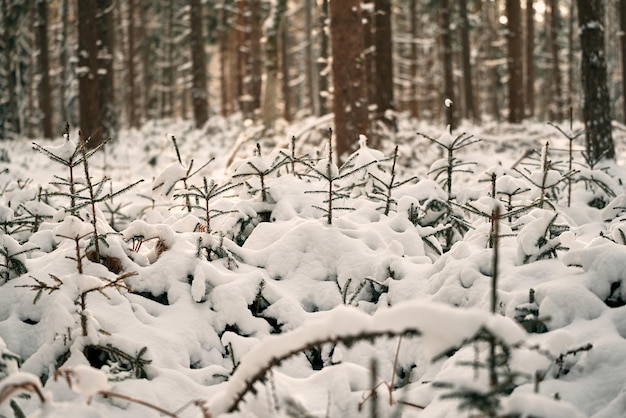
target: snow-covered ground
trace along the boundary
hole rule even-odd
[[[75,153],[76,132],[52,142],[36,140],[46,151],[34,149],[28,140],[0,143],[0,416],[66,417],[378,417],[532,416],[537,417],[626,417],[626,198],[623,163],[590,167],[581,154],[582,136],[573,141],[574,157],[570,171],[567,150],[570,140],[547,124],[462,126],[456,133],[400,118],[398,133],[384,139],[380,150],[367,148],[366,140],[343,168],[328,161],[327,120],[309,119],[289,127],[279,136],[266,138],[258,128],[239,120],[212,119],[202,132],[183,122],[152,122],[138,131],[122,131],[119,140],[87,160],[96,206],[94,218],[80,153]],[[623,127],[615,127],[619,157],[626,139]],[[448,166],[454,167],[448,193]]]

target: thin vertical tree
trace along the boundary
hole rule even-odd
[[[100,141],[109,138],[115,137],[119,129],[119,120],[115,95],[114,66],[115,33],[113,12],[114,4],[113,0],[97,0],[96,23],[97,31],[98,91],[99,108],[101,113],[101,134],[91,140],[88,146],[93,147],[99,145]]]
[[[418,47],[417,43],[418,31],[418,0],[410,0],[409,10],[410,18],[410,33],[411,37],[410,48],[410,98],[409,107],[411,116],[415,118],[419,117],[420,112],[418,94]]]
[[[607,65],[605,55],[604,26],[603,22],[605,10],[603,0],[577,0],[579,23],[579,32],[582,56],[581,63],[581,78],[584,96],[583,103],[583,118],[585,126],[585,146],[589,157],[595,160],[605,157],[614,159],[615,153],[611,127],[610,106],[610,100],[607,79]]]
[[[526,23],[525,52],[525,78],[524,76],[525,88],[526,116],[533,117],[535,112],[535,102],[534,91],[535,73],[534,50],[535,44],[534,35],[535,19],[534,0],[526,0]]]
[[[619,0],[619,8],[620,12],[619,16],[620,22],[620,38],[622,50],[622,115],[622,119],[623,123],[626,123],[626,0]]]
[[[305,65],[306,87],[308,102],[311,114],[315,115],[319,115],[319,95],[317,79],[315,72],[315,51],[313,47],[313,36],[308,35],[305,46]],[[314,34],[313,11],[314,0],[305,0],[305,34]]]
[[[90,144],[96,147],[101,141],[101,135],[97,132],[101,127],[101,116],[99,96],[98,73],[98,33],[96,24],[97,0],[77,0],[78,28],[78,56],[79,106],[79,123],[83,138],[91,137]]]
[[[376,86],[375,95],[375,102],[377,114],[376,119],[384,122],[390,126],[395,126],[395,117],[388,117],[388,111],[394,109],[393,61],[392,24],[392,13],[391,0],[375,0],[374,23],[375,29],[375,36],[374,40],[375,48],[375,82]]]
[[[202,127],[208,119],[207,71],[206,66],[206,61],[205,42],[203,32],[202,15],[203,17],[201,0],[189,0],[190,14],[190,41],[192,65],[192,86],[191,93],[192,103],[195,125],[198,128]]]
[[[521,9],[520,0],[506,0],[507,34],[507,60],[509,80],[508,85],[509,114],[508,119],[510,123],[520,123],[524,117],[524,94],[523,83],[522,52]]]
[[[52,126],[52,105],[49,56],[48,45],[48,9],[47,0],[37,0],[36,5],[37,9],[36,18],[36,30],[38,50],[37,59],[37,65],[40,78],[38,88],[39,110],[41,113],[41,127],[44,138],[54,138]]]
[[[265,68],[265,85],[263,91],[263,102],[262,106],[263,124],[266,130],[273,130],[277,115],[277,103],[278,81],[279,59],[280,55],[279,44],[283,18],[287,8],[287,0],[279,0],[274,3],[272,12],[266,25]]]
[[[136,85],[135,56],[136,55],[135,44],[136,33],[135,28],[135,0],[127,0],[127,40],[126,45],[127,49],[126,66],[126,81],[127,85],[126,96],[126,102],[128,125],[133,128],[137,128],[139,124],[136,101],[137,97]]]
[[[551,113],[551,117],[555,122],[560,123],[563,118],[563,107],[561,75],[559,57],[558,33],[559,21],[559,15],[558,0],[549,0],[548,5],[550,21],[549,24],[549,42],[552,65],[551,74],[552,98],[553,102],[550,106],[554,109]]]
[[[468,16],[467,4],[466,0],[459,0],[459,9],[461,24],[461,31],[462,57],[463,79],[464,104],[463,109],[463,117],[472,120],[476,120],[477,118],[474,101],[474,95],[471,58],[470,39],[470,24]]]
[[[444,101],[446,102],[444,118],[446,119],[444,123],[452,129],[456,129],[456,123],[453,105],[455,101],[454,88],[453,61],[453,55],[451,29],[450,4],[449,0],[441,0],[440,4],[439,13],[441,38],[443,73]]]
[[[262,85],[263,73],[263,51],[261,41],[263,37],[263,25],[262,0],[249,0],[250,14],[250,35],[249,40],[250,60],[249,77],[250,81],[249,92],[251,101],[250,106],[251,112],[257,111],[261,106]]]
[[[328,89],[329,85],[328,78],[329,54],[328,18],[329,16],[329,0],[322,0],[322,8],[319,19],[320,47],[318,63],[318,73],[319,99],[320,103],[319,108],[319,115],[327,114],[329,109],[328,102]]]

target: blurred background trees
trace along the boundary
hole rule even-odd
[[[136,128],[153,119],[191,119],[200,128],[211,115],[228,116],[237,113],[274,130],[277,121],[356,110],[337,105],[348,92],[337,65],[347,58],[360,68],[349,78],[363,80],[364,91],[356,103],[365,108],[365,121],[354,122],[373,139],[394,129],[395,112],[406,112],[421,120],[453,126],[464,119],[476,122],[537,120],[558,122],[568,117],[570,107],[576,119],[584,118],[580,25],[577,8],[599,3],[602,10],[596,20],[602,24],[606,67],[607,120],[626,122],[624,88],[626,0],[567,1],[563,0],[337,0],[213,0],[0,0],[0,137],[58,137],[67,121],[88,135],[115,136],[120,126]],[[333,16],[348,16],[359,13],[359,23],[344,23],[343,18],[332,28]],[[344,31],[350,42],[333,35]],[[353,131],[345,141],[356,142]]]

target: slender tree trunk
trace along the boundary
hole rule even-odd
[[[265,51],[266,55],[265,67],[266,73],[266,80],[263,95],[263,106],[262,110],[263,116],[263,122],[265,129],[270,131],[274,129],[274,124],[277,117],[277,101],[278,81],[279,59],[279,38],[281,31],[282,20],[287,6],[287,0],[278,0],[275,4],[270,19],[269,24],[266,25],[267,29],[266,38],[266,47]]]
[[[561,75],[559,61],[558,34],[558,21],[559,17],[558,4],[558,0],[550,0],[548,3],[550,22],[549,26],[550,30],[550,34],[549,39],[552,64],[552,75],[551,80],[553,96],[552,98],[554,111],[552,117],[556,123],[560,123],[563,118],[563,105],[562,96]]]
[[[226,6],[225,2],[222,2],[219,12],[218,40],[219,48],[220,85],[221,109],[221,114],[225,117],[230,114],[230,106],[228,80],[228,60],[227,56],[228,52],[228,20]]]
[[[364,83],[362,18],[359,0],[330,1],[331,35],[331,40],[333,52],[332,69],[334,93],[333,106],[335,121],[336,154],[339,161],[342,161],[346,154],[352,152],[360,134],[368,134],[368,107],[366,87]]]
[[[99,145],[100,141],[109,138],[115,137],[119,129],[119,123],[116,106],[115,95],[114,70],[114,47],[115,43],[113,17],[113,0],[97,0],[98,7],[96,17],[98,52],[97,51],[98,71],[98,87],[99,107],[101,114],[101,118],[102,132],[100,137],[89,143],[90,148]]]
[[[39,53],[37,57],[38,66],[38,70],[41,76],[38,88],[39,108],[42,115],[41,124],[44,138],[53,138],[52,107],[51,86],[49,70],[48,33],[48,9],[46,0],[37,0],[37,16],[36,20],[37,42]]]
[[[286,29],[288,27],[287,16],[283,16],[283,22],[281,22],[280,33],[280,63],[282,79],[283,114],[284,119],[289,122],[292,120],[292,114],[293,110],[291,89],[290,84],[291,78],[289,69],[290,69],[291,62],[289,51],[290,46],[288,32]]]
[[[378,88],[376,79],[375,44],[375,25],[373,24],[375,7],[374,0],[362,0],[362,15],[363,51],[365,85],[367,93],[368,103],[372,104],[376,104],[376,96]]]
[[[462,57],[464,95],[464,101],[463,114],[466,119],[476,120],[476,116],[472,78],[473,71],[472,70],[471,57],[470,42],[469,23],[466,0],[459,0],[461,24]]]
[[[391,0],[375,0],[375,11],[374,15],[375,29],[375,79],[376,87],[375,102],[377,111],[377,115],[376,119],[384,121],[387,125],[395,127],[395,117],[387,115],[388,111],[394,110],[393,58],[392,30],[391,13],[392,15]]]
[[[524,95],[522,65],[522,50],[521,11],[520,0],[506,0],[506,14],[508,22],[507,45],[507,59],[509,78],[508,85],[509,107],[509,115],[508,119],[510,123],[520,123],[524,117]]]
[[[623,111],[622,120],[626,125],[626,0],[619,0],[620,18],[620,29],[621,51],[621,59],[622,81],[622,99]]]
[[[319,93],[317,83],[317,78],[315,74],[315,53],[313,47],[313,42],[314,38],[312,36],[308,36],[306,40],[305,55],[305,60],[306,82],[308,101],[311,114],[315,115],[319,115]],[[313,0],[305,0],[305,33],[310,34],[314,33],[313,20]]]
[[[237,53],[236,57],[237,65],[236,81],[237,87],[239,108],[245,116],[249,116],[249,103],[247,93],[247,83],[244,81],[248,75],[248,62],[249,58],[248,49],[249,28],[248,23],[248,0],[237,0],[237,15],[236,19],[237,47]]]
[[[568,22],[569,20],[568,37],[568,86],[567,90],[568,102],[568,106],[573,115],[574,101],[573,97],[575,96],[574,81],[574,51],[575,29],[575,9],[573,0],[569,6],[569,15]]]
[[[98,78],[98,54],[96,16],[97,5],[95,0],[77,0],[78,10],[78,50],[79,110],[80,128],[83,138],[93,137],[90,143],[93,147],[101,142],[101,136],[97,132],[101,127],[101,119]]]
[[[320,24],[320,56],[318,62],[318,79],[320,103],[319,111],[319,115],[324,115],[329,112],[328,99],[328,88],[329,84],[328,80],[329,60],[329,41],[327,21],[329,17],[329,0],[322,0],[322,11],[319,18]]]
[[[200,129],[208,119],[207,75],[206,62],[205,45],[203,33],[202,12],[203,8],[200,0],[189,0],[190,12],[190,40],[192,64],[192,85],[191,94],[195,126]]]
[[[534,59],[534,48],[535,44],[534,39],[534,21],[535,17],[534,8],[534,0],[526,0],[526,18],[525,61],[525,89],[526,95],[525,99],[526,103],[526,115],[533,118],[535,111],[534,82],[535,82]]]
[[[444,95],[443,99],[446,104],[445,109],[445,124],[452,130],[456,128],[456,123],[454,109],[455,96],[454,95],[453,59],[450,14],[450,5],[449,0],[441,0],[439,12],[441,35],[442,57],[444,85]]]
[[[161,111],[162,117],[170,118],[174,116],[174,5],[173,1],[167,0],[164,2],[165,14],[165,37],[164,41],[165,55],[165,63],[163,63],[163,74],[162,79],[163,89],[161,103]]]
[[[263,51],[261,41],[263,34],[263,20],[261,4],[261,0],[249,0],[250,8],[250,88],[251,102],[250,104],[251,112],[255,112],[259,110],[261,106],[262,85],[263,73]]]
[[[420,114],[418,92],[418,82],[417,78],[418,74],[418,47],[417,43],[418,33],[418,21],[417,0],[410,0],[410,32],[411,36],[410,51],[410,100],[409,104],[411,117],[418,118]]]
[[[584,94],[583,111],[586,139],[585,144],[588,155],[596,161],[603,156],[607,158],[614,158],[615,154],[611,128],[610,105],[610,100],[607,81],[607,65],[605,56],[604,33],[604,0],[577,0],[579,21],[579,32],[582,52],[581,69],[581,76]]]
[[[128,0],[127,5],[127,22],[128,26],[127,31],[127,46],[128,50],[126,63],[127,67],[127,81],[126,104],[127,109],[128,123],[131,128],[137,128],[139,124],[136,111],[137,109],[136,100],[137,94],[135,84],[135,52],[135,26],[134,22],[135,14],[135,0]]]

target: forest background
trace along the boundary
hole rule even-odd
[[[276,130],[278,120],[289,122],[307,115],[335,114],[339,156],[351,150],[359,133],[368,133],[375,145],[378,134],[394,126],[394,112],[407,112],[413,117],[454,127],[460,119],[519,122],[530,118],[558,123],[567,118],[584,119],[581,49],[596,48],[604,76],[586,78],[604,86],[601,111],[605,120],[626,120],[626,102],[624,98],[626,1],[500,0],[410,0],[276,1],[258,0],[173,0],[161,1],[66,0],[0,1],[0,139],[22,136],[54,138],[64,132],[66,122],[90,136],[115,139],[121,127],[135,128],[151,120],[176,118],[193,119],[199,128],[212,115],[242,112],[244,119],[262,123],[266,130]],[[601,141],[604,134],[594,133],[587,125],[587,134]],[[594,46],[581,39],[592,31]]]

